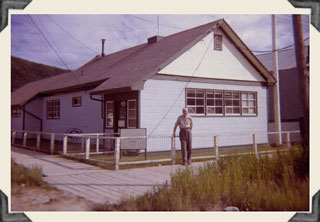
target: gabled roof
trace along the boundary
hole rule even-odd
[[[39,94],[43,94],[71,88],[77,88],[86,85],[92,85],[96,84],[96,87],[89,93],[93,95],[116,91],[137,90],[142,89],[143,83],[175,59],[182,54],[215,29],[219,27],[227,34],[237,47],[254,67],[261,73],[268,83],[273,83],[274,79],[265,67],[241,40],[227,23],[222,19],[184,31],[162,38],[154,44],[143,44],[105,56],[99,56],[93,59],[86,64],[74,71],[27,84],[12,93],[12,105],[23,105]]]

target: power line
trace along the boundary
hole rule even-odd
[[[207,47],[201,57],[201,58],[196,67],[192,73],[189,79],[176,98],[165,114],[163,116],[154,128],[149,135],[152,136],[152,135],[156,129],[160,126],[161,123],[166,117],[172,109],[174,106],[178,101],[180,97],[183,93],[189,84],[202,63],[202,62],[204,59],[204,58],[211,46],[212,41],[213,43],[213,38],[211,38],[209,43]],[[217,27],[213,28],[216,29]]]
[[[42,31],[37,24],[33,19],[30,14],[29,16],[28,14],[28,16],[30,20],[34,25],[34,26],[38,31],[45,41],[55,54],[58,58],[61,63],[69,70],[70,70],[72,75],[76,80],[80,85],[81,83],[81,81],[76,77],[74,73],[67,65],[61,57],[59,53],[57,52],[55,48],[50,42]]]
[[[140,20],[143,21],[154,24],[157,24],[158,26],[158,23],[147,19],[142,18],[138,16],[132,15],[128,15],[131,16]],[[167,25],[159,23],[159,25],[168,27],[181,30],[185,30],[182,28],[169,25]]]
[[[52,49],[50,49],[50,45],[47,40],[48,39],[46,39],[41,35],[39,30],[38,29],[37,25],[35,23],[31,18],[30,15],[27,15],[27,20],[30,24],[32,28],[34,28],[36,33],[39,37],[44,43],[44,44],[47,49],[53,56],[57,58],[59,63],[63,66],[63,64],[59,59],[57,55],[55,54],[54,53]]]
[[[47,15],[46,16],[55,24],[64,32],[71,38],[77,42],[84,47],[88,49],[96,54],[100,54],[94,50],[90,48],[84,44],[79,40],[77,39],[71,34],[63,28],[60,24],[55,21],[54,20],[51,16]]]

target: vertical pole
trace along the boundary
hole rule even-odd
[[[253,146],[255,154],[257,158],[258,159],[259,159],[257,146],[256,139],[256,134],[253,134]]]
[[[15,144],[16,132],[17,131],[13,131],[12,136],[12,144]]]
[[[26,147],[27,139],[27,132],[24,132],[23,137],[23,147]]]
[[[282,144],[281,125],[281,121],[280,102],[279,79],[278,62],[277,42],[276,25],[276,15],[272,15],[272,35],[273,55],[273,75],[276,81],[274,87],[273,85],[274,109],[274,114],[275,126],[276,132],[279,132],[276,137],[277,142],[276,140],[277,145],[281,145]]]
[[[98,154],[99,150],[99,137],[97,134],[96,143],[96,151]]]
[[[115,157],[114,166],[115,170],[119,170],[119,166],[120,154],[120,138],[118,137],[116,137],[115,146],[114,159]]]
[[[36,147],[39,151],[40,148],[40,145],[41,135],[39,132],[37,135],[37,142]]]
[[[175,138],[173,135],[171,138],[171,154],[172,164],[174,165],[176,162],[176,151],[175,142]]]
[[[89,159],[90,151],[90,140],[89,136],[86,140],[85,154],[85,158],[86,160]]]
[[[218,140],[218,136],[214,136],[214,146],[215,150],[216,162],[219,160],[219,155]]]
[[[68,140],[68,136],[64,136],[63,143],[63,155],[66,155],[67,153],[67,148]]]
[[[53,133],[51,134],[50,147],[50,154],[53,154],[54,153],[55,139],[55,134]]]
[[[291,145],[290,140],[290,134],[288,131],[286,134],[286,144],[288,149],[289,149]]]
[[[295,41],[295,51],[297,64],[298,74],[298,79],[300,99],[302,106],[304,129],[300,129],[303,133],[302,137],[306,145],[304,148],[309,149],[309,71],[306,65],[306,57],[304,52],[305,48],[303,36],[302,22],[301,15],[293,15],[294,43]]]

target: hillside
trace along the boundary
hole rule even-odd
[[[14,90],[29,82],[38,80],[59,74],[63,73],[69,71],[55,67],[37,63],[22,59],[17,57],[11,56],[11,91],[15,91]]]

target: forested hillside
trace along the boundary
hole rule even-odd
[[[69,71],[55,67],[37,63],[22,59],[17,57],[11,56],[11,91],[15,91],[14,90],[29,82],[38,80],[62,73]]]

